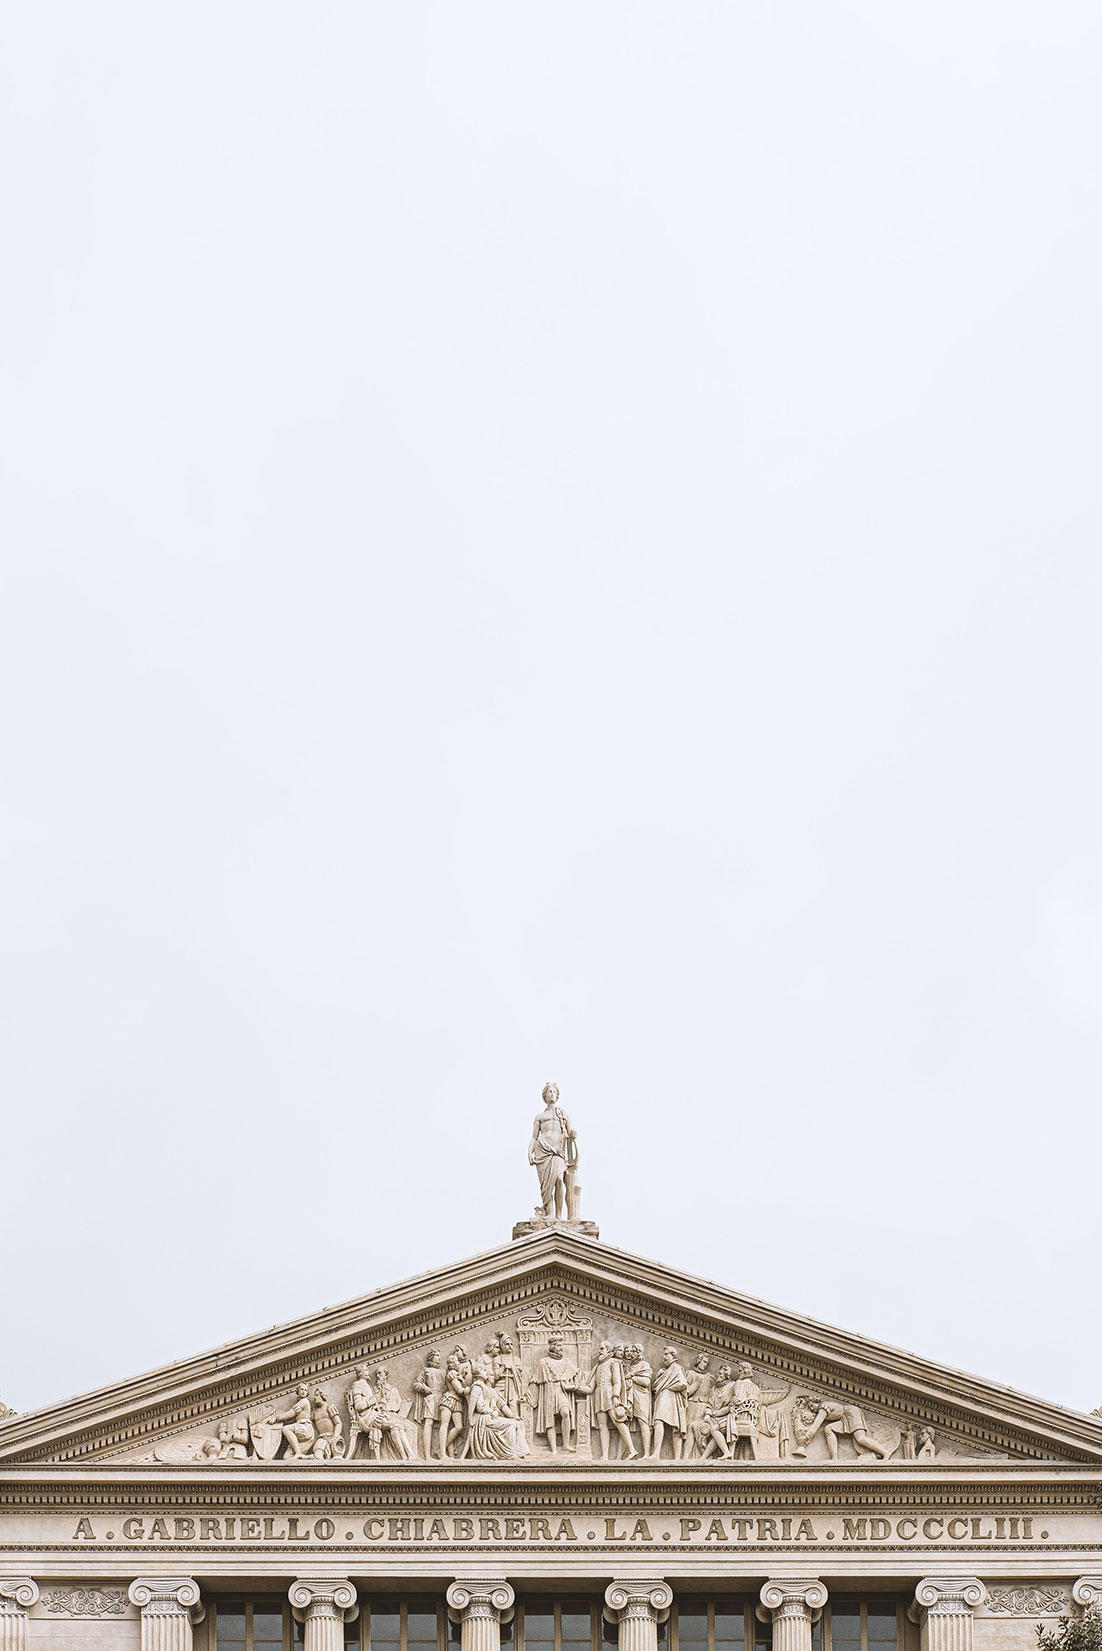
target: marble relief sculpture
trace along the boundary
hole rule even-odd
[[[629,1399],[629,1413],[632,1424],[638,1428],[640,1440],[640,1455],[647,1456],[651,1455],[652,1393],[653,1376],[652,1367],[645,1357],[642,1345],[635,1343],[628,1350],[629,1366],[627,1374],[627,1383]]]
[[[414,1395],[409,1416],[420,1429],[421,1457],[427,1461],[433,1457],[433,1436],[441,1418],[441,1404],[446,1378],[446,1373],[438,1350],[434,1348],[427,1355],[423,1369],[414,1382]]]
[[[317,1437],[312,1418],[312,1408],[307,1384],[301,1382],[296,1389],[295,1400],[286,1411],[274,1413],[267,1417],[264,1425],[269,1428],[279,1428],[286,1447],[285,1455],[289,1458],[297,1459],[308,1455]]]
[[[666,1348],[662,1364],[653,1382],[653,1454],[656,1459],[660,1457],[666,1429],[670,1430],[672,1453],[675,1460],[681,1459],[687,1428],[687,1397],[688,1381],[675,1348]]]
[[[600,1437],[601,1460],[609,1461],[611,1429],[615,1428],[624,1446],[622,1460],[634,1460],[637,1456],[628,1425],[627,1391],[624,1369],[624,1345],[603,1342],[599,1348],[592,1384],[593,1407]]]
[[[461,1342],[445,1357],[440,1347],[398,1355],[394,1381],[387,1365],[358,1364],[351,1385],[300,1381],[277,1407],[218,1419],[209,1435],[167,1438],[142,1460],[218,1462],[326,1461],[431,1462],[518,1460],[544,1453],[582,1462],[796,1460],[923,1461],[954,1454],[927,1425],[905,1417],[894,1427],[883,1414],[871,1418],[846,1396],[762,1384],[748,1359],[713,1364],[712,1355],[603,1337],[594,1348],[594,1326],[576,1304],[550,1295],[516,1320],[516,1335],[499,1324],[489,1326],[476,1359]]]
[[[467,1400],[468,1416],[467,1439],[463,1448],[464,1456],[468,1450],[474,1459],[516,1459],[529,1455],[529,1449],[522,1421],[516,1413],[509,1410],[503,1397],[494,1384],[493,1364],[491,1358],[484,1358],[476,1364],[471,1390]]]
[[[576,1415],[575,1395],[588,1391],[585,1382],[575,1363],[564,1352],[564,1339],[561,1334],[551,1333],[547,1356],[540,1360],[537,1375],[529,1390],[528,1397],[535,1413],[534,1429],[536,1434],[544,1437],[552,1454],[557,1453],[556,1434],[561,1431],[562,1447],[569,1452],[575,1448]]]
[[[710,1368],[710,1360],[708,1354],[699,1354],[687,1374],[686,1382],[687,1418],[686,1453],[691,1457],[699,1453],[698,1428],[710,1406],[715,1380]]]
[[[345,1397],[349,1418],[348,1458],[355,1458],[361,1438],[365,1443],[367,1457],[374,1459],[411,1460],[416,1454],[410,1435],[411,1427],[402,1414],[404,1407],[400,1391],[389,1381],[387,1367],[380,1366],[372,1373],[367,1365],[359,1365],[356,1372],[356,1378]]]
[[[862,1410],[854,1404],[806,1395],[797,1400],[794,1411],[796,1445],[792,1452],[793,1457],[806,1457],[808,1445],[821,1428],[830,1458],[837,1459],[839,1437],[849,1437],[857,1448],[881,1459],[887,1459],[893,1452],[874,1437],[867,1427]]]

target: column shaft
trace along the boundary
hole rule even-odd
[[[343,1651],[344,1633],[344,1618],[333,1608],[320,1605],[310,1607],[305,1616],[304,1651]]]

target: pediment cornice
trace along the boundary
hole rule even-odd
[[[0,1460],[89,1462],[154,1439],[203,1427],[232,1408],[269,1403],[296,1382],[347,1376],[359,1359],[392,1359],[443,1338],[473,1336],[489,1315],[520,1315],[550,1297],[595,1315],[610,1314],[640,1334],[709,1352],[752,1360],[763,1376],[826,1388],[848,1400],[950,1429],[962,1446],[1028,1459],[1102,1460],[1102,1422],[791,1313],[562,1228],[550,1228],[508,1245],[134,1378],[0,1424]],[[434,1469],[418,1463],[419,1478]]]

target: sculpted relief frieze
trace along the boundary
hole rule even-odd
[[[632,1463],[694,1460],[716,1464],[761,1460],[895,1462],[960,1456],[949,1435],[918,1419],[876,1413],[838,1392],[765,1375],[754,1362],[641,1336],[637,1324],[584,1314],[576,1303],[550,1294],[514,1319],[491,1318],[463,1342],[439,1342],[396,1355],[386,1365],[365,1358],[340,1375],[300,1382],[268,1402],[219,1418],[206,1433],[175,1434],[137,1453],[139,1460],[167,1462],[283,1462],[370,1461],[392,1463],[547,1460]]]

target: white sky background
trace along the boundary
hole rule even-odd
[[[0,1395],[23,1411],[500,1244],[537,1198],[525,1145],[543,1081],[555,1077],[580,1132],[586,1209],[611,1243],[1083,1410],[1102,1402],[1097,1335],[1102,856],[1099,498],[1102,9],[1092,0],[696,0],[114,4],[9,7],[0,90],[4,239],[0,689],[4,711]]]

